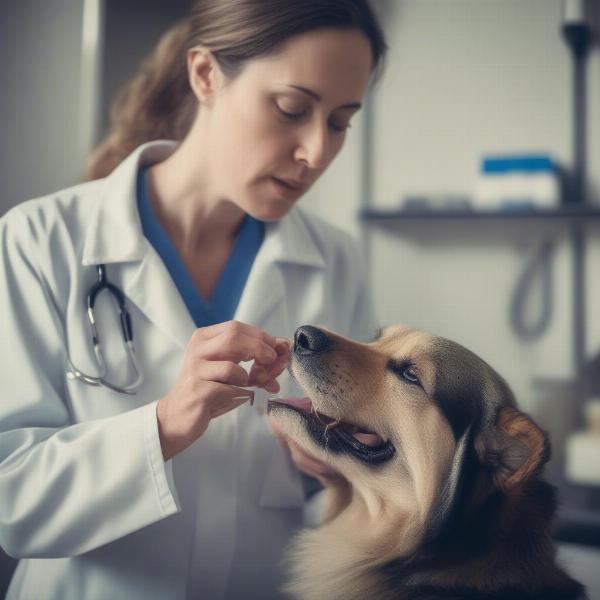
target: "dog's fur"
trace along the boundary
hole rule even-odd
[[[555,506],[554,489],[540,478],[540,470],[549,457],[548,436],[518,407],[507,384],[487,363],[457,343],[406,327],[387,328],[377,339],[367,345],[307,325],[297,331],[290,370],[312,401],[286,398],[270,402],[269,411],[287,433],[308,452],[333,466],[343,476],[327,488],[324,522],[319,528],[305,530],[295,539],[290,554],[291,577],[287,592],[301,600],[464,600],[473,599],[565,600],[583,598],[583,588],[556,565],[550,529]],[[341,426],[325,425],[330,419],[343,422]]]

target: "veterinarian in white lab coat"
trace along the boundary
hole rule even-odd
[[[293,0],[244,2],[214,0],[195,3],[195,18],[171,31],[130,87],[111,135],[95,155],[91,172],[112,171],[108,176],[18,206],[0,220],[0,323],[3,354],[0,364],[0,546],[20,559],[7,596],[12,599],[277,599],[284,576],[282,561],[286,541],[300,525],[305,494],[298,468],[326,479],[331,473],[292,447],[292,459],[270,429],[263,412],[266,395],[295,393],[284,367],[288,349],[284,342],[301,323],[322,324],[356,338],[371,339],[375,326],[356,247],[349,237],[293,205],[328,166],[342,146],[349,121],[358,108],[385,45],[372,15],[363,1]],[[133,329],[134,362],[125,348],[116,305],[105,289],[95,297],[94,318],[107,371],[99,384],[101,371],[90,333],[86,300],[100,276],[123,293]],[[208,299],[222,287],[224,272],[235,300],[228,319],[210,318]],[[129,153],[128,142],[156,139],[158,129],[183,142],[148,142]],[[250,221],[258,235],[240,254],[240,233]],[[253,407],[246,401],[249,387],[262,388]],[[250,378],[238,363],[255,360]],[[182,81],[173,82],[179,59]]]

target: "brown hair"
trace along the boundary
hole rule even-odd
[[[363,32],[369,40],[373,55],[373,70],[379,75],[386,49],[383,32],[367,0],[195,0],[189,19],[175,25],[165,33],[150,56],[143,62],[139,71],[125,86],[118,95],[111,109],[111,127],[107,136],[92,153],[87,162],[85,179],[95,179],[105,176],[134,149],[142,143],[156,139],[171,139],[179,141],[187,134],[195,116],[197,104],[188,83],[186,52],[189,48],[200,46],[209,49],[226,77],[233,78],[240,73],[247,61],[270,53],[291,36],[322,27],[355,28]]]

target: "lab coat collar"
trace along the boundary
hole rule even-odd
[[[142,145],[131,154],[104,180],[103,192],[98,198],[91,214],[83,249],[82,264],[86,266],[121,262],[138,261],[144,257],[148,246],[143,234],[137,208],[136,194],[137,174],[140,167],[153,164],[165,159],[176,147],[176,142],[160,141]]]
[[[310,267],[325,268],[325,261],[321,252],[311,235],[305,214],[297,208],[292,208],[286,216],[279,221],[267,224],[265,238],[261,250],[264,250],[265,257],[273,261],[283,263],[292,263]]]

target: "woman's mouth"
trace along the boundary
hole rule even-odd
[[[285,180],[281,179],[271,176],[270,179],[274,186],[277,192],[287,198],[290,197],[295,198],[302,194],[306,188],[306,184],[289,180]]]

